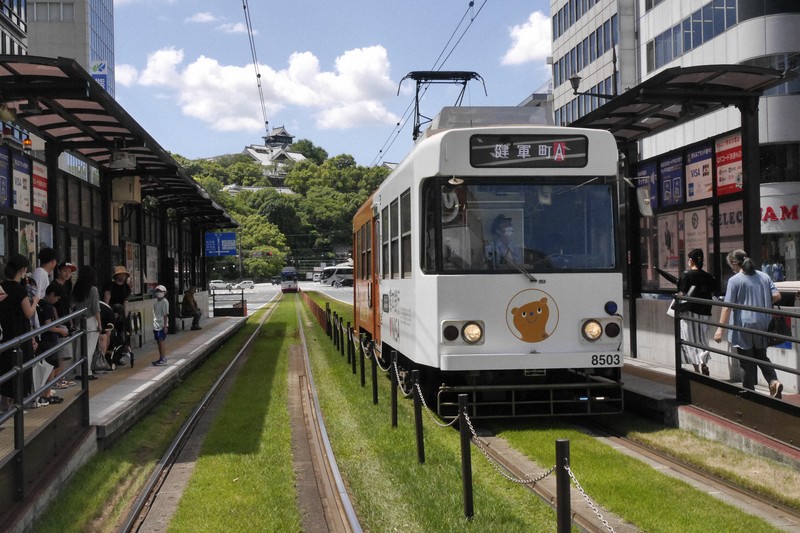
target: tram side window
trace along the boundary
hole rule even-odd
[[[381,217],[381,232],[382,254],[382,267],[381,272],[383,278],[388,278],[390,270],[389,249],[389,225],[390,221],[389,212],[389,207],[382,208]]]
[[[400,197],[400,211],[401,251],[401,277],[406,278],[411,278],[411,207],[410,190],[406,190]]]
[[[400,257],[399,252],[400,248],[399,237],[399,204],[397,198],[390,203],[390,231],[391,241],[390,252],[391,274],[392,278],[399,278],[399,261]]]

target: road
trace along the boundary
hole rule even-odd
[[[248,316],[252,314],[262,307],[274,297],[276,293],[280,291],[280,286],[265,282],[265,283],[256,283],[253,289],[243,289],[243,296],[247,303],[247,310]],[[309,281],[301,281],[299,284],[301,291],[318,291],[323,293],[330,297],[349,304],[353,302],[353,287],[344,287],[336,288]],[[226,290],[215,291],[219,296],[224,298],[238,296],[240,292],[239,290],[228,291]],[[209,307],[213,304],[209,298]]]

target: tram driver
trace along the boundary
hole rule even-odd
[[[494,220],[491,226],[491,230],[492,240],[486,243],[485,248],[485,255],[489,265],[493,268],[510,268],[520,264],[522,259],[520,247],[513,239],[514,229],[512,219],[501,213]]]

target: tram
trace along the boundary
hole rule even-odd
[[[281,289],[282,293],[293,292],[299,292],[298,275],[297,269],[292,266],[287,266],[282,269],[280,278],[281,280]]]
[[[614,136],[604,131],[509,122],[514,108],[503,108],[495,119],[492,108],[446,108],[418,140],[411,152],[358,210],[353,220],[354,318],[356,332],[368,339],[383,365],[395,361],[407,390],[410,370],[420,370],[423,392],[443,416],[455,416],[458,394],[468,394],[471,417],[499,417],[610,414],[623,411],[620,371],[623,364],[622,255],[616,246],[618,158]]]

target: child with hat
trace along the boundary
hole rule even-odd
[[[151,364],[155,366],[165,366],[167,362],[164,351],[164,342],[166,339],[168,327],[169,303],[166,299],[166,287],[162,285],[158,285],[154,291],[155,300],[153,306],[153,328],[154,338],[157,343],[159,354],[159,359]]]

